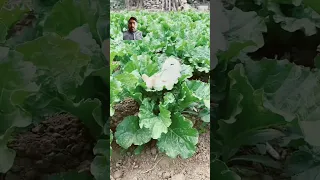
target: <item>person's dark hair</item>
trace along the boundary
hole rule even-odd
[[[128,21],[129,24],[130,20],[133,20],[137,22],[138,24],[138,20],[134,17],[130,17],[130,19]]]

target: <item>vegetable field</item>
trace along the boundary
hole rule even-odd
[[[136,154],[147,151],[151,143],[155,145],[156,150],[171,158],[180,158],[185,159],[193,157],[197,151],[199,135],[204,127],[210,122],[210,87],[209,83],[210,59],[210,14],[191,11],[179,12],[171,12],[123,11],[123,12],[111,12],[110,47],[111,72],[110,76],[111,100],[111,129],[115,143],[122,148]],[[161,71],[161,65],[169,58],[178,59],[181,63],[181,75],[171,89],[167,83],[164,88],[152,89],[148,88],[143,78],[143,74],[151,76]],[[132,16],[138,19],[138,30],[143,33],[143,40],[135,41],[122,41],[122,34],[127,28],[128,19]],[[121,106],[131,107],[131,111]]]
[[[214,103],[211,113],[211,156],[212,160],[211,164],[212,176],[218,179],[272,179],[276,180],[287,179],[298,180],[317,179],[319,172],[319,148],[320,144],[319,137],[319,68],[319,57],[317,53],[317,47],[320,43],[319,32],[319,3],[310,0],[302,1],[281,0],[277,1],[259,1],[235,0],[233,4],[224,0],[223,4],[215,3],[213,11],[214,24],[212,24],[216,58],[212,73],[212,90],[211,95]]]

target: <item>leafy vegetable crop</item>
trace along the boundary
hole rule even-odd
[[[212,82],[213,89],[211,93],[214,103],[212,111],[213,125],[211,140],[211,151],[213,158],[211,165],[214,179],[250,179],[256,176],[260,177],[267,176],[273,179],[291,179],[296,180],[317,179],[319,170],[319,131],[317,130],[320,126],[318,106],[319,70],[317,66],[316,47],[319,43],[312,46],[313,41],[305,40],[303,45],[287,44],[289,47],[308,48],[313,47],[314,55],[312,59],[312,65],[307,66],[307,55],[301,56],[306,58],[300,61],[303,66],[294,60],[298,56],[290,51],[281,53],[289,53],[292,57],[284,56],[276,58],[278,54],[273,52],[279,52],[278,46],[272,47],[271,43],[285,45],[296,39],[301,43],[303,39],[308,39],[312,35],[317,38],[319,12],[317,7],[310,1],[289,1],[285,0],[273,1],[253,1],[237,0],[232,3],[215,3],[213,27],[215,31],[214,38],[216,55],[212,73],[213,77]],[[287,152],[287,158],[282,158],[283,152]],[[257,164],[263,165],[263,169],[259,169]],[[272,38],[275,33],[278,38]]]
[[[114,133],[115,142],[123,148],[127,149],[133,145],[141,147],[152,139],[157,140],[157,146],[160,151],[165,153],[170,157],[174,158],[178,156],[185,158],[191,157],[196,151],[196,146],[199,134],[192,121],[188,119],[188,114],[193,113],[200,119],[205,122],[210,122],[210,93],[208,79],[204,80],[198,77],[209,77],[210,63],[210,36],[209,32],[210,28],[209,14],[189,11],[185,12],[155,13],[143,11],[136,11],[134,12],[112,12],[111,17],[111,36],[110,47],[111,73],[110,77],[111,99],[111,116],[114,115],[114,106],[127,98],[132,98],[139,103],[139,113],[135,116],[129,116],[124,118],[117,127]],[[152,90],[147,88],[142,76],[144,74],[150,77],[161,70],[162,65],[169,57],[179,59],[182,65],[181,76],[171,90],[164,89]],[[127,21],[132,16],[136,16],[139,22],[138,30],[142,31],[144,38],[140,41],[122,41],[122,31],[127,30]]]

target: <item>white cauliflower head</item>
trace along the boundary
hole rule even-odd
[[[153,88],[156,90],[162,90],[164,86],[167,90],[171,90],[176,83],[178,82],[178,78],[181,77],[181,73],[180,73],[182,68],[180,63],[179,60],[176,59],[172,57],[168,57],[170,58],[166,59],[162,66],[161,71],[157,73],[150,77],[144,74],[143,73],[142,78],[146,83],[147,88],[151,89]]]

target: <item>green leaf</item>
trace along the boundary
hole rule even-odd
[[[319,138],[320,134],[320,132],[318,130],[320,126],[320,120],[316,120],[318,121],[300,121],[300,126],[305,137],[305,141],[314,146],[320,146]]]
[[[176,107],[181,110],[182,110],[188,107],[193,103],[198,101],[198,98],[194,96],[193,92],[188,87],[187,83],[185,81],[182,85],[182,87],[180,91],[178,99],[179,99]]]
[[[249,81],[250,81],[254,88],[263,88],[265,93],[266,98],[263,106],[284,117],[288,121],[298,120],[301,129],[306,141],[311,144],[316,146],[320,145],[317,139],[319,136],[319,131],[314,131],[319,126],[320,126],[318,118],[320,113],[318,105],[319,99],[319,90],[320,85],[318,81],[320,75],[320,71],[316,70],[312,72],[307,68],[295,65],[285,60],[281,61],[266,59],[262,60],[258,62],[250,61],[246,62],[245,66]]]
[[[233,143],[233,147],[239,147],[242,145],[255,145],[259,143],[265,143],[269,141],[283,137],[285,137],[285,134],[282,132],[278,130],[272,129],[261,129],[257,130],[253,130],[246,133],[244,133],[237,137],[234,144]]]
[[[9,171],[12,166],[14,162],[14,160],[16,156],[16,152],[14,150],[7,148],[6,143],[1,142],[3,141],[7,142],[7,138],[6,140],[1,138],[0,141],[0,171],[1,173],[5,173]]]
[[[196,69],[200,72],[203,72],[208,73],[210,70],[210,47],[206,46],[203,47],[200,46],[196,47],[195,47],[192,52],[189,53],[192,55],[188,61],[192,64],[193,64]]]
[[[193,76],[193,73],[194,71],[192,67],[188,65],[182,64],[181,67],[182,68],[181,73],[181,78],[180,76],[179,81],[183,81]]]
[[[91,31],[90,33],[90,28],[88,24],[85,24],[81,26],[74,29],[70,32],[66,38],[71,40],[75,42],[79,45],[81,53],[85,54],[89,56],[91,60],[87,67],[86,66],[86,71],[85,76],[87,76],[93,73],[98,71],[102,71],[104,72],[102,78],[107,78],[108,66],[108,65],[103,57],[100,46],[97,43],[95,39],[94,40]]]
[[[139,118],[135,116],[127,116],[117,127],[116,129],[115,136],[117,144],[118,144],[125,149],[128,149],[132,144],[135,145],[141,145],[146,143],[150,141],[151,139],[151,132],[149,129],[145,128],[140,128],[139,125]]]
[[[200,117],[202,121],[209,123],[210,121],[210,111],[206,109],[205,109],[201,111],[200,112],[199,117]]]
[[[122,91],[121,83],[114,78],[115,77],[110,77],[110,116],[113,116],[114,112],[113,105],[114,107],[114,104],[120,101],[120,94]]]
[[[23,61],[23,55],[15,51],[9,50],[9,48],[5,47],[0,47],[0,54],[1,52],[0,61],[1,64],[0,69],[1,74],[0,79],[0,86],[1,92],[4,88],[5,89],[9,91],[20,90],[21,88],[26,86],[31,83],[31,79],[32,81],[35,76],[36,69],[32,63]],[[3,76],[7,74],[7,77]]]
[[[292,154],[288,160],[287,163],[287,170],[288,170],[290,174],[298,174],[302,173],[311,169],[315,162],[313,155],[313,154],[310,153],[305,151],[299,150],[297,151],[292,153]]]
[[[98,140],[96,145],[95,146],[93,150],[93,153],[96,155],[105,155],[103,156],[107,157],[110,155],[107,152],[108,149],[110,145],[108,141],[106,140],[101,139],[99,140]]]
[[[310,36],[316,34],[318,30],[316,29],[320,27],[319,19],[320,21],[320,15],[313,10],[313,9],[309,7],[297,6],[292,8],[291,11],[290,15],[286,15],[282,12],[280,8],[280,4],[274,3],[269,3],[268,5],[268,9],[273,12],[274,12],[273,18],[275,22],[280,24],[281,27],[285,30],[290,32],[294,32],[298,30],[303,30],[306,36]]]
[[[242,156],[238,156],[229,160],[230,162],[233,161],[246,161],[260,163],[264,165],[265,166],[277,169],[281,169],[281,163],[278,162],[266,156],[254,155],[244,155]]]
[[[124,66],[124,71],[128,72],[132,72],[134,70],[138,70],[139,74],[145,74],[149,76],[150,76],[158,72],[159,70],[159,65],[151,60],[151,56],[143,54],[144,55],[132,55],[131,60],[133,61],[128,63]]]
[[[226,35],[227,40],[233,43],[245,43],[249,41],[251,41],[255,43],[255,45],[246,47],[243,51],[246,52],[253,52],[257,50],[263,46],[264,45],[264,41],[263,34],[261,33],[267,32],[267,28],[263,18],[257,15],[257,13],[253,11],[247,12],[245,12],[235,7],[231,10],[227,10],[227,14],[229,21],[230,27]],[[253,32],[252,29],[256,29]]]
[[[71,99],[75,98],[76,88],[84,82],[84,78],[81,74],[82,68],[86,67],[90,61],[90,57],[86,55],[81,52],[78,44],[70,40],[63,39],[63,38],[56,34],[48,34],[32,41],[27,42],[16,47],[16,50],[22,53],[27,61],[31,62],[39,69],[39,73],[43,79],[38,79],[39,83],[47,81],[48,85],[52,88],[56,88],[59,93],[67,95]]]
[[[210,163],[210,167],[212,170],[212,172],[211,172],[213,176],[214,177],[218,179],[225,180],[241,180],[241,177],[234,172],[228,169],[228,166],[223,162],[217,159],[215,159],[216,160],[212,160],[214,161]]]
[[[135,156],[136,155],[140,155],[143,151],[145,147],[144,145],[140,145],[142,146],[138,146],[134,151]]]
[[[79,1],[73,0],[63,0],[57,2],[52,9],[50,13],[46,19],[44,23],[44,31],[47,32],[54,32],[62,36],[66,36],[67,35],[74,29],[81,26],[86,23],[86,20],[81,11],[80,5]]]
[[[90,170],[92,174],[96,180],[104,180],[110,177],[110,167],[108,165],[108,161],[106,156],[96,156],[91,164]]]
[[[163,104],[162,102],[163,107],[164,107],[169,110],[170,109],[172,109],[175,105],[176,100],[174,95],[172,94],[174,93],[168,92],[166,93],[165,94],[163,98]]]
[[[132,90],[136,88],[139,81],[139,79],[135,74],[131,73],[124,72],[124,73],[119,74],[114,77],[122,84],[123,89]]]
[[[320,166],[317,166],[313,167],[301,173],[296,175],[291,178],[293,180],[300,180],[313,179],[317,179],[319,177],[320,167]]]
[[[147,98],[143,100],[142,104],[139,109],[140,111],[138,115],[140,119],[139,124],[140,128],[145,128],[149,129],[152,133],[152,138],[155,139],[161,138],[160,137],[162,133],[166,133],[168,132],[168,128],[171,124],[171,111],[167,110],[165,106],[161,104],[159,106],[160,112],[158,116],[153,113],[153,111],[155,103],[149,99]]]
[[[119,65],[114,61],[113,62],[115,55],[116,57],[116,53],[114,52],[110,52],[110,72],[112,72],[116,69],[117,69]],[[134,70],[130,71],[131,72]]]
[[[194,80],[190,81],[186,81],[186,83],[188,87],[192,92],[193,90],[193,96],[194,96],[199,100],[204,102],[205,101],[210,101],[210,87],[208,83],[205,83],[197,80]],[[208,105],[208,104],[209,103],[205,104]],[[209,106],[206,107],[209,108]]]
[[[100,5],[99,12],[100,16],[99,17],[96,24],[97,30],[98,33],[101,40],[110,39],[110,13],[108,12],[109,8],[109,6],[106,7],[108,8],[102,8]],[[101,4],[102,1],[105,4],[109,3],[108,2],[108,1],[99,0],[100,4]]]
[[[218,131],[224,139],[225,143],[230,145],[236,143],[235,139],[243,134],[254,130],[269,127],[267,126],[282,124],[286,122],[282,116],[275,113],[267,109],[263,106],[264,102],[264,93],[262,89],[254,90],[245,74],[244,68],[241,64],[237,64],[233,70],[229,72],[229,76],[231,80],[229,94],[230,98],[227,99],[227,105],[232,107],[238,112],[234,115],[235,119],[231,121],[226,121],[220,120],[219,123],[220,127]],[[235,103],[234,99],[237,99],[237,97],[241,97],[237,102],[239,103]],[[256,120],[259,119],[259,121]]]
[[[158,140],[157,145],[159,149],[161,152],[165,152],[169,157],[174,158],[178,155],[179,155],[184,159],[191,157],[196,151],[196,145],[198,142],[198,137],[199,135],[196,129],[192,128],[193,125],[191,121],[185,118],[180,114],[179,113],[175,113],[172,117],[172,123],[170,127],[169,126],[168,131],[166,134],[162,134],[160,138]]]

